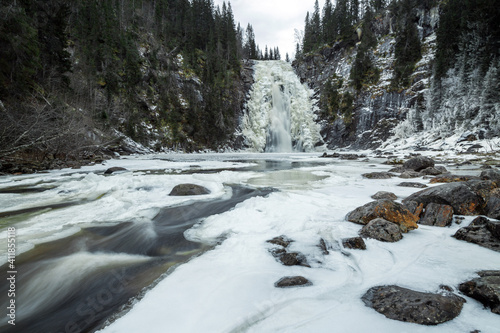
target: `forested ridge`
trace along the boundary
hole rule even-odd
[[[251,24],[244,29],[234,21],[231,5],[214,6],[212,0],[93,0],[78,1],[57,0],[3,0],[0,6],[0,152],[1,158],[24,157],[44,161],[47,168],[56,156],[60,159],[78,159],[90,157],[105,147],[120,147],[121,133],[155,150],[168,148],[189,151],[206,148],[216,149],[231,141],[244,100],[243,75],[245,59],[280,59],[279,48],[265,48],[265,56],[257,45]]]
[[[326,124],[324,136],[331,135],[330,146],[343,146],[353,144],[368,146],[375,142],[378,146],[393,134],[400,138],[432,132],[435,138],[450,136],[456,133],[470,131],[477,138],[492,138],[500,135],[500,27],[500,8],[494,0],[427,0],[423,1],[411,0],[340,0],[334,1],[326,0],[322,10],[316,0],[314,10],[306,15],[304,29],[297,40],[297,53],[295,66],[302,78],[318,91],[320,117]],[[378,130],[385,132],[381,137],[373,134]]]

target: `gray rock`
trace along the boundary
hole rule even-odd
[[[372,238],[380,241],[387,242],[397,242],[403,238],[401,231],[398,225],[394,223],[388,221],[381,218],[378,218],[371,221],[365,226],[360,230],[360,236],[367,238]]]
[[[435,166],[435,162],[431,158],[422,156],[418,156],[410,159],[403,164],[404,168],[413,170],[418,172],[419,171]]]
[[[409,170],[406,169],[402,166],[397,166],[399,167],[395,167],[389,170],[388,172],[393,173],[402,173]]]
[[[383,199],[396,200],[397,198],[397,197],[394,193],[390,192],[382,191],[380,191],[378,192],[372,196],[371,197],[371,198],[376,200]]]
[[[275,283],[275,287],[284,288],[299,286],[309,286],[313,284],[307,279],[301,276],[294,276],[292,277],[284,277]]]
[[[287,266],[301,266],[310,267],[304,255],[300,253],[294,252],[290,252],[292,253],[285,252],[278,256],[279,261],[284,265]]]
[[[269,243],[281,246],[285,248],[288,247],[291,242],[294,242],[285,236],[279,236],[267,241]]]
[[[366,245],[362,237],[354,237],[352,238],[343,239],[342,241],[342,245],[343,243],[344,248],[366,250]]]
[[[175,186],[172,190],[169,195],[172,196],[190,196],[201,195],[210,194],[210,191],[207,189],[205,187],[193,184],[182,184]]]
[[[452,320],[460,314],[465,300],[460,297],[450,293],[445,293],[445,295],[420,292],[397,286],[377,286],[368,290],[362,297],[362,299],[366,306],[370,307],[388,318],[396,320],[424,325],[437,325]]]
[[[396,176],[388,172],[373,172],[371,173],[366,173],[362,175],[364,177],[370,179],[389,179]]]
[[[500,171],[499,171],[496,169],[488,169],[481,172],[480,177],[483,180],[489,180],[496,181],[500,181]]]
[[[448,171],[443,167],[430,167],[420,171],[420,172],[422,175],[426,175],[435,176],[440,175]]]
[[[486,218],[481,216],[473,220],[469,226],[462,228],[457,231],[453,237],[457,239],[462,240],[479,245],[494,251],[500,252],[500,221],[492,221]]]
[[[418,172],[412,170],[409,170],[405,171],[398,177],[406,179],[415,178],[421,177],[421,174]]]
[[[487,202],[491,196],[491,192],[498,186],[493,182],[487,181],[470,180],[472,181],[447,183],[420,191],[411,195],[403,201],[414,201],[421,203],[425,206],[430,203],[446,204],[452,206],[455,214],[462,215],[478,215],[483,213]]]
[[[120,167],[113,167],[108,169],[103,173],[107,175],[114,173],[120,172],[124,172],[128,170],[127,169]]]
[[[420,219],[418,223],[425,225],[443,227],[451,225],[453,218],[453,208],[448,205],[442,205],[433,203],[429,203],[425,209],[424,216]]]
[[[487,307],[490,307],[492,312],[500,315],[500,271],[486,271],[478,272],[479,278],[460,284],[459,289],[462,292],[466,295],[477,300]]]
[[[420,188],[427,188],[428,186],[424,184],[416,182],[403,182],[397,185],[398,186],[403,187]]]

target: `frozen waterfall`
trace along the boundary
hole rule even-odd
[[[241,124],[242,133],[248,146],[257,151],[275,152],[312,151],[318,142],[322,142],[319,127],[315,121],[315,116],[313,112],[312,91],[302,84],[289,63],[282,61],[256,61],[254,68],[254,78],[255,82],[250,93],[250,97]]]

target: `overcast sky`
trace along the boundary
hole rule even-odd
[[[283,60],[285,59],[285,55],[287,51],[292,59],[294,55],[296,42],[294,36],[294,29],[303,30],[305,17],[307,12],[313,13],[315,0],[232,0],[230,1],[236,23],[240,23],[245,30],[249,22],[253,27],[257,43],[263,52],[266,44],[269,47],[278,47]],[[222,6],[223,0],[214,0],[214,4]],[[319,0],[320,11],[323,8],[324,0]]]

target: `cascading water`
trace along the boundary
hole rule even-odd
[[[252,88],[247,108],[241,123],[242,133],[245,138],[246,145],[259,152],[279,152],[304,151],[312,151],[317,143],[321,144],[322,140],[313,110],[312,91],[302,84],[289,63],[282,61],[256,61],[254,68],[254,78],[255,82]]]

